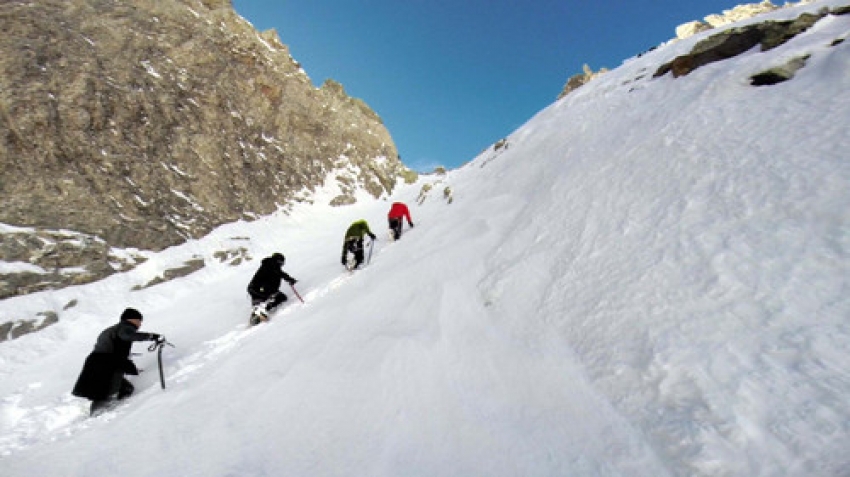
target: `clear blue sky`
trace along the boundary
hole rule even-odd
[[[616,68],[625,60],[674,37],[677,25],[729,9],[740,3],[733,0],[656,0],[640,2],[629,0],[450,0],[321,0],[299,1],[273,0],[231,0],[236,11],[261,31],[274,28],[317,87],[329,77],[341,83],[349,95],[363,100],[380,115],[392,135],[405,165],[426,173],[438,164],[453,169],[472,159],[484,148],[504,137],[554,101],[567,80],[587,64],[595,71],[601,67]]]

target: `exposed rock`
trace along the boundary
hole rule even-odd
[[[741,21],[780,9],[811,3],[816,0],[802,0],[798,2],[787,2],[781,6],[776,6],[770,0],[766,0],[759,3],[745,4],[739,5],[730,10],[725,10],[720,14],[712,14],[705,17],[704,20],[696,20],[680,25],[675,29],[676,37],[673,41],[684,39],[700,33]],[[841,7],[833,10],[832,14],[841,14],[835,11],[846,7]]]
[[[112,249],[100,238],[90,235],[65,231],[19,228],[0,229],[0,260],[7,263],[7,268],[0,278],[0,299],[70,285],[83,284],[98,280],[118,271],[128,270],[145,261],[146,257],[131,251],[123,251]]]
[[[677,39],[683,39],[688,38],[698,33],[712,29],[713,27],[707,23],[702,21],[697,20],[683,24],[679,26],[675,29]]]
[[[703,21],[692,21],[676,27],[676,35],[677,39],[684,39],[707,30],[720,27],[744,20],[766,13],[782,8],[786,8],[799,5],[811,3],[815,0],[803,0],[799,2],[789,2],[781,6],[776,6],[770,0],[766,0],[759,3],[745,4],[736,6],[730,10],[725,10],[720,14],[712,14],[705,17]]]
[[[452,189],[448,186],[447,185],[444,189],[443,193],[443,197],[449,205],[453,202],[453,193]]]
[[[59,314],[53,311],[37,312],[33,318],[27,318],[4,316],[0,316],[0,342],[15,339],[26,334],[39,331],[59,321]],[[196,256],[186,260],[182,266],[166,269],[153,279],[141,285],[134,286],[132,290],[140,290],[178,278],[187,276],[203,268],[207,264],[202,257]],[[252,259],[246,247],[236,247],[236,248],[214,252],[213,257],[221,262],[234,266],[241,264],[243,260],[250,260]],[[68,284],[56,278],[51,279],[51,274],[40,274],[29,272],[33,277],[31,287],[39,289],[58,287]],[[20,285],[26,279],[27,271],[18,273],[5,273],[2,280]],[[65,311],[78,305],[78,300],[72,299],[61,309]],[[139,263],[143,262],[144,258],[140,258]],[[79,279],[80,284],[85,282]],[[124,253],[128,257],[132,257]]]
[[[582,86],[598,76],[602,75],[608,71],[606,68],[602,68],[597,72],[593,72],[589,66],[585,64],[583,67],[583,73],[575,75],[568,80],[560,94],[558,95],[557,99],[560,99],[576,89]]]
[[[32,319],[26,319],[11,321],[0,324],[0,342],[15,339],[26,334],[38,331],[58,322],[59,316],[54,312],[41,312],[37,314],[42,318]]]
[[[751,18],[755,16],[773,11],[780,8],[768,0],[765,0],[759,3],[745,4],[736,6],[730,10],[725,10],[720,14],[712,14],[705,17],[705,22],[713,28],[715,28]],[[803,1],[798,4],[808,3],[810,2]]]
[[[658,69],[654,76],[658,77],[670,72],[676,77],[683,76],[706,64],[731,58],[749,50],[756,46],[760,46],[761,51],[766,51],[781,45],[809,28],[826,14],[816,15],[807,13],[800,15],[796,20],[779,22],[769,21],[726,30],[697,43],[690,53],[678,57]]]
[[[429,195],[434,186],[430,183],[426,183],[422,185],[416,201],[419,205],[422,205]]]
[[[351,201],[359,187],[378,197],[389,192],[401,177],[409,181],[412,173],[401,163],[391,137],[378,115],[359,99],[348,97],[342,86],[330,79],[317,89],[272,29],[261,34],[234,12],[229,0],[11,0],[0,2],[0,198],[0,223],[31,227],[36,231],[64,229],[91,238],[84,246],[66,250],[59,244],[49,253],[48,281],[40,271],[3,287],[22,293],[93,279],[112,272],[110,251],[116,247],[157,250],[202,236],[222,223],[269,214],[306,197],[329,177],[345,177]],[[43,243],[3,234],[0,249],[24,249],[21,261],[42,267]],[[87,274],[55,275],[49,271],[72,267],[85,268]]]
[[[802,57],[794,58],[784,65],[766,70],[751,77],[751,85],[756,86],[774,85],[792,79],[797,71],[804,67],[810,55],[807,55]]]
[[[429,199],[432,191],[434,191],[436,187],[444,183],[444,178],[439,175],[435,175],[434,179],[430,182],[423,183],[416,201],[418,205],[422,205],[425,201]],[[453,189],[447,185],[442,188],[442,197],[446,204],[451,204],[453,201]]]
[[[479,167],[482,168],[499,157],[499,156],[510,148],[511,144],[508,138],[503,138],[481,152],[479,156],[480,159],[475,159],[480,161]]]
[[[841,15],[845,15],[850,14],[850,4],[847,5],[833,8],[830,12],[830,14],[838,16]]]
[[[139,290],[172,280],[176,278],[184,277],[203,268],[205,263],[202,257],[195,257],[194,258],[185,262],[182,266],[165,270],[158,276],[152,280],[142,285],[138,285],[131,288],[134,290]]]
[[[227,263],[232,266],[238,266],[244,261],[249,261],[253,258],[245,247],[240,247],[236,249],[215,252],[213,256],[221,262],[223,263]]]

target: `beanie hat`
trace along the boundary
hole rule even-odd
[[[285,262],[285,258],[283,254],[279,253],[274,253],[271,257],[273,261],[282,264]]]
[[[142,320],[143,318],[142,314],[137,310],[133,308],[126,308],[122,313],[120,319],[123,320],[137,319]]]

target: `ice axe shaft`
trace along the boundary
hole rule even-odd
[[[162,362],[162,350],[166,344],[174,348],[174,345],[167,341],[163,339],[161,341],[157,341],[148,348],[149,351],[157,350],[157,358],[160,380],[162,390],[166,388],[165,382],[164,373]]]
[[[290,286],[292,290],[295,295],[301,302],[301,303],[305,303],[303,299],[295,288],[293,284],[290,284]]]

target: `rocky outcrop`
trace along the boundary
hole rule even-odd
[[[83,235],[86,252],[54,250],[52,257],[63,255],[61,269],[80,267],[89,271],[73,280],[92,280],[123,268],[109,257],[113,247],[157,250],[203,235],[222,223],[269,214],[298,201],[311,200],[310,192],[328,181],[338,181],[343,192],[337,203],[351,202],[356,190],[365,189],[377,197],[391,191],[400,177],[411,174],[401,163],[391,136],[378,115],[359,99],[349,97],[341,85],[330,80],[317,89],[274,31],[260,33],[234,12],[229,0],[11,0],[0,2],[0,203],[0,223],[29,228],[44,235],[60,229]],[[25,248],[16,258],[43,268],[42,278],[55,270],[37,264],[44,243],[2,232],[0,249]],[[13,287],[20,293],[33,289],[22,276]]]
[[[765,0],[759,3],[745,4],[736,6],[729,10],[725,10],[720,14],[712,14],[705,17],[704,19],[707,24],[713,28],[724,26],[754,17],[762,14],[771,12],[780,8],[786,8],[791,6],[812,3],[813,0],[804,0],[794,3],[787,3],[782,6],[776,6],[769,0]]]
[[[802,0],[797,3],[787,3],[780,8],[768,0],[757,3],[739,5],[730,10],[724,10],[722,14],[714,14],[706,16],[704,21],[694,21],[683,24],[676,28],[676,40],[684,39],[699,33],[747,19],[782,8],[809,3],[815,0]],[[569,79],[557,98],[560,99],[598,76],[608,71],[604,68],[595,74],[586,64],[583,69],[583,73],[575,75]]]
[[[116,272],[130,269],[146,261],[145,257],[136,252],[113,249],[102,239],[96,236],[68,231],[2,227],[0,231],[0,293],[0,299],[39,291],[92,282]]]
[[[769,69],[752,76],[750,83],[754,86],[768,86],[777,84],[792,79],[798,70],[802,69],[811,55],[803,55],[805,56],[793,58],[784,64]]]
[[[576,89],[582,86],[597,77],[607,72],[607,68],[602,68],[597,72],[593,72],[589,66],[585,64],[583,67],[583,72],[573,76],[568,80],[561,92],[556,99],[560,99]]]
[[[59,321],[58,315],[54,312],[42,312],[34,319],[27,319],[10,321],[0,324],[0,342],[15,339],[26,334],[38,331]]]
[[[678,39],[685,39],[690,37],[696,34],[712,29],[712,26],[702,21],[692,21],[687,23],[680,25],[675,29],[676,37]]]
[[[769,0],[765,0],[759,3],[747,4],[739,5],[730,10],[725,10],[720,14],[712,14],[705,17],[703,21],[694,21],[681,25],[676,28],[676,35],[678,39],[684,39],[700,32],[723,26],[743,20],[754,17],[761,14],[773,11],[779,8]],[[807,0],[804,0],[798,4],[811,3]]]
[[[783,44],[808,29],[827,14],[843,14],[841,10],[813,14],[805,13],[790,21],[769,21],[748,25],[738,28],[730,28],[697,43],[688,54],[677,57],[670,62],[663,65],[655,72],[655,78],[671,72],[674,77],[680,77],[688,74],[700,67],[710,63],[734,57],[757,46],[763,51],[767,51]],[[799,64],[797,69],[803,65]]]
[[[684,39],[701,32],[724,26],[754,17],[766,13],[785,8],[812,3],[816,0],[802,0],[798,2],[787,2],[781,6],[774,5],[770,0],[765,0],[759,3],[745,4],[739,5],[729,10],[725,10],[720,14],[712,14],[705,17],[703,21],[694,21],[681,25],[676,28],[676,35],[677,39]]]

